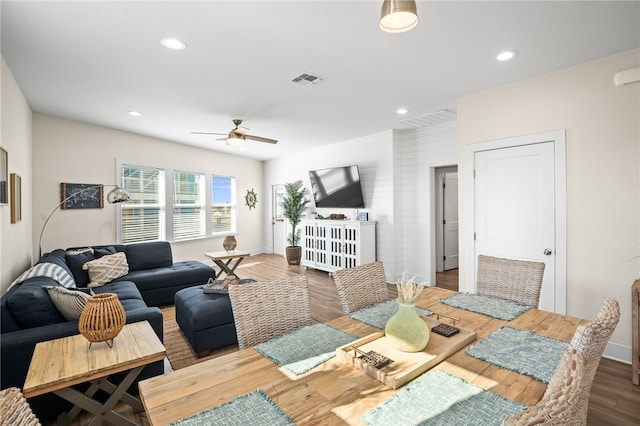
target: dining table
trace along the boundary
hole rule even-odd
[[[335,356],[306,372],[296,376],[289,374],[254,348],[247,348],[139,382],[140,397],[151,425],[165,425],[229,402],[241,396],[260,389],[298,425],[362,425],[364,415],[373,408],[388,400],[403,388],[394,389]],[[464,350],[505,326],[532,332],[538,335],[569,342],[579,324],[586,320],[533,308],[527,310],[512,320],[503,320],[446,304],[441,301],[458,293],[438,287],[426,287],[418,297],[417,306],[433,312],[443,321],[476,333],[476,340],[453,353],[428,371],[440,370],[483,389],[524,405],[533,405],[543,396],[547,385],[541,381],[466,354]],[[382,330],[344,315],[325,324],[359,337],[369,336]]]

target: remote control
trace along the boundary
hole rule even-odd
[[[435,332],[434,333],[442,335],[446,337],[450,337],[454,335],[460,331],[460,329],[456,327],[447,324],[441,323],[436,326],[432,327],[431,331]]]

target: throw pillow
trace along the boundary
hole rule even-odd
[[[90,281],[87,287],[92,288],[101,286],[115,279],[128,274],[129,269],[125,253],[120,252],[113,254],[104,256],[100,258],[85,263],[82,267],[83,270],[88,270]]]
[[[71,288],[66,288],[59,286],[44,286],[52,301],[58,310],[66,320],[70,321],[79,319],[87,300],[89,299],[90,295],[82,291],[75,290]]]
[[[89,284],[90,280],[88,272],[82,268],[85,263],[95,259],[93,249],[89,248],[84,248],[86,249],[67,250],[65,254],[65,260],[74,277],[76,283],[76,287],[85,287]]]

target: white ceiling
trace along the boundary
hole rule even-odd
[[[640,1],[514,1],[506,2],[418,1],[419,26],[407,33],[386,34],[377,27],[382,0],[338,1],[75,1],[2,1],[0,9],[2,53],[33,111],[49,114],[258,159],[267,159],[320,145],[334,143],[404,126],[402,120],[421,122],[420,116],[445,108],[454,111],[457,97],[563,68],[640,46]],[[249,141],[243,149],[228,147],[214,136],[191,135],[191,131],[229,132],[234,118],[242,118],[252,134],[280,140],[277,145]],[[319,86],[300,86],[290,81],[304,71],[328,79]],[[185,51],[169,51],[158,43],[163,37],[176,37],[188,43]],[[520,52],[514,60],[499,64],[494,57],[505,48]],[[399,106],[410,110],[403,118],[394,113]],[[126,114],[131,109],[145,113],[137,119]]]

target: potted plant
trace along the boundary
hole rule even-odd
[[[281,203],[284,217],[288,219],[291,226],[291,231],[287,240],[289,244],[286,248],[286,256],[287,260],[290,265],[298,265],[301,259],[302,249],[298,244],[300,236],[300,229],[297,228],[302,218],[303,211],[305,211],[310,200],[307,196],[307,191],[304,187],[302,181],[299,180],[291,183],[285,183],[285,195]]]

